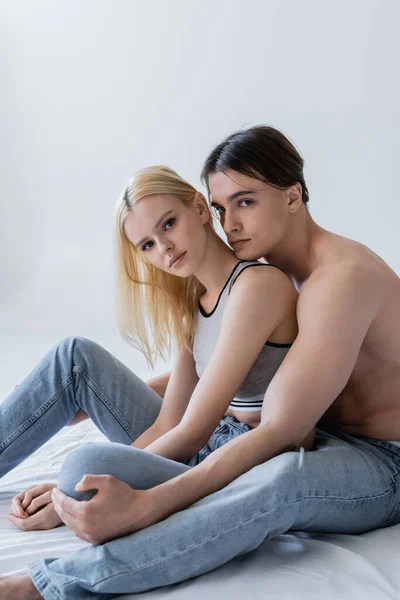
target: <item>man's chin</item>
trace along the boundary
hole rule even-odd
[[[236,257],[241,260],[252,261],[260,259],[264,257],[255,251],[250,250],[252,249],[245,249],[243,248],[242,250],[238,249],[238,250],[234,252]]]

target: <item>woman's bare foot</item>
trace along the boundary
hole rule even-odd
[[[29,574],[23,575],[12,575],[4,577],[0,577],[0,596],[1,600],[43,600],[43,598],[33,584]]]

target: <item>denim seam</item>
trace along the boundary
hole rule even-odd
[[[84,370],[83,368],[75,364],[73,368],[73,373],[82,378],[88,386],[90,388],[118,422],[121,427],[130,438],[134,441],[140,434],[136,435],[136,434],[122,415],[116,411],[114,406],[104,394],[99,390],[94,382]]]
[[[232,422],[231,421],[230,426],[233,428],[238,431],[242,434],[247,432],[248,430],[239,426],[236,424]]]
[[[3,443],[0,446],[0,453],[6,448],[25,432],[32,425],[50,408],[54,405],[54,404],[65,391],[72,382],[73,378],[70,376],[61,383],[59,391],[33,413],[12,435],[5,439]]]
[[[244,521],[237,523],[232,527],[208,538],[198,543],[195,543],[182,550],[179,550],[169,555],[161,557],[151,562],[145,564],[135,569],[129,569],[124,571],[120,571],[116,574],[112,574],[100,580],[94,585],[96,586],[113,577],[129,573],[134,573],[157,564],[175,556],[183,554],[193,548],[201,546],[224,534],[234,530],[245,524],[249,523],[261,516],[268,514],[285,506],[304,500],[311,500],[338,499],[350,502],[373,499],[383,496],[390,493],[391,489],[383,493],[371,496],[350,499],[338,497],[318,496],[305,496],[292,500],[283,502],[276,506],[266,511],[261,511],[252,517]],[[76,579],[72,582],[68,582],[59,585],[66,586],[80,579]]]
[[[49,589],[52,595],[51,598],[55,600],[62,600],[62,596],[60,596],[56,588],[54,588],[49,580],[46,576],[41,568],[40,562],[39,560],[34,562],[27,565],[30,572],[31,579],[39,593],[42,595],[42,592],[44,592],[41,580],[44,580],[45,584]],[[40,586],[41,589],[37,588],[36,583]]]

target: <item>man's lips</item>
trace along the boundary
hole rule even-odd
[[[228,240],[229,245],[230,245],[234,247],[236,245],[241,244],[245,242],[250,241],[249,239],[242,239],[238,240]]]
[[[184,256],[187,253],[185,252],[184,252],[172,259],[169,264],[169,268],[173,266],[174,264],[178,262],[180,258]]]

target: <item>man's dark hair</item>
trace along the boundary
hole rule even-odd
[[[278,130],[270,126],[258,125],[245,130],[236,132],[230,135],[211,152],[205,162],[201,174],[201,180],[209,193],[208,179],[211,174],[218,172],[224,172],[232,170],[260,180],[279,188],[287,188],[299,181],[302,188],[302,200],[307,206],[309,195],[303,173],[304,160],[291,142]]]

